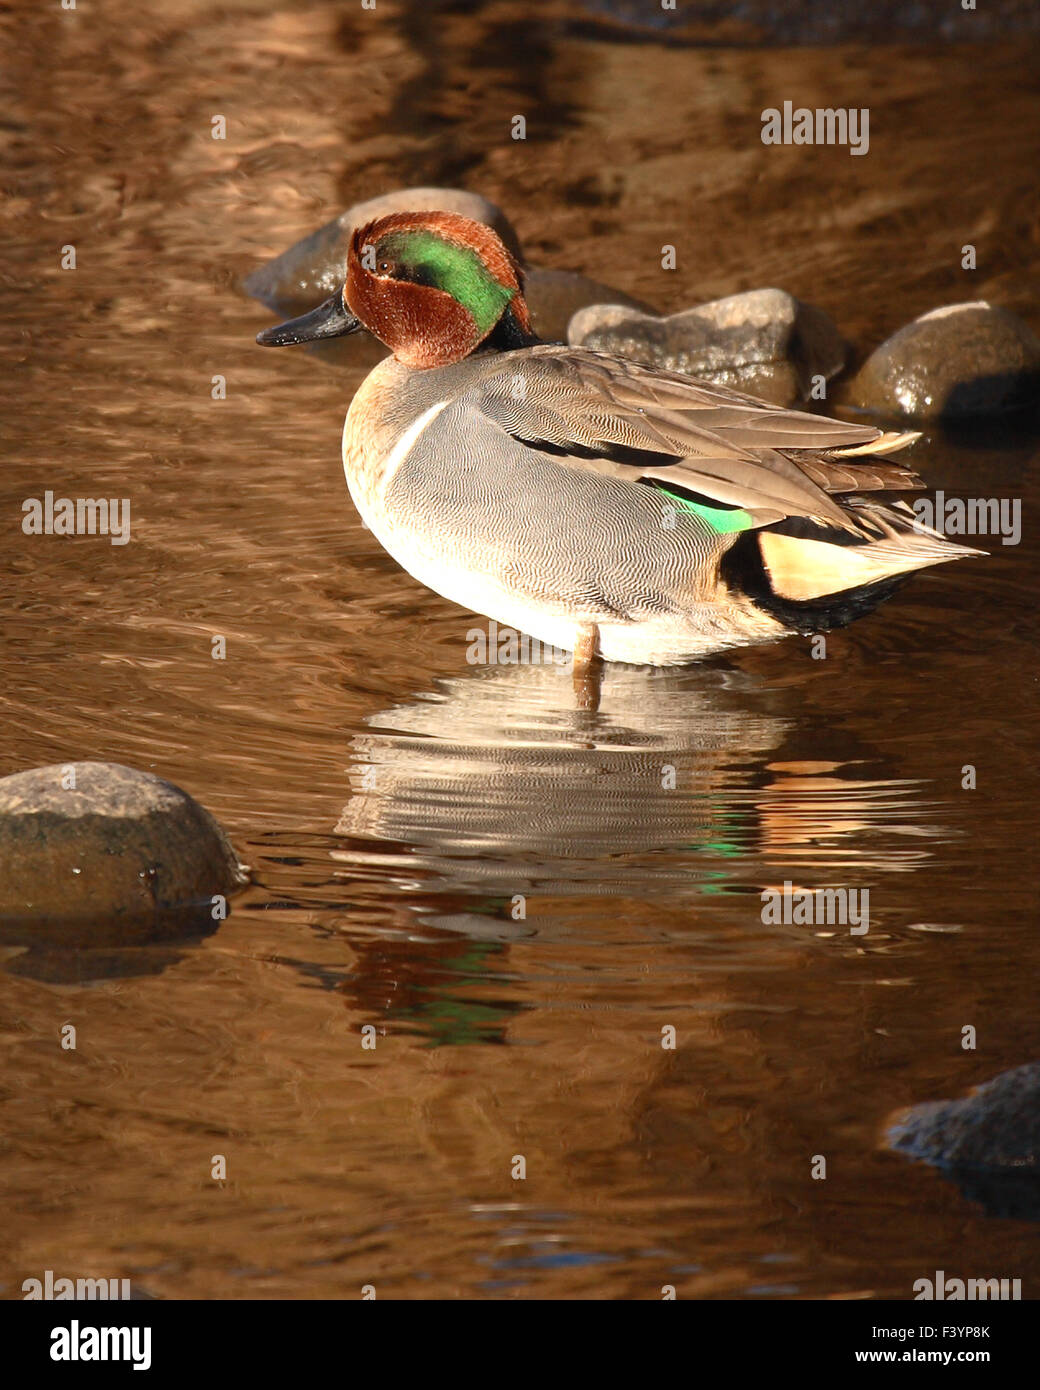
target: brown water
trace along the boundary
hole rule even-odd
[[[130,762],[185,786],[226,824],[256,881],[204,943],[87,984],[0,974],[5,1294],[42,1272],[119,1277],[162,1297],[387,1297],[659,1297],[663,1283],[687,1297],[906,1297],[922,1275],[1020,1276],[1025,1298],[1040,1292],[1036,1226],[986,1215],[940,1176],[878,1149],[885,1118],[896,1105],[948,1095],[1038,1055],[1036,898],[1036,446],[992,433],[924,441],[914,461],[947,492],[1023,498],[1024,543],[921,576],[876,615],[829,639],[824,662],[797,640],[676,673],[611,670],[598,716],[575,711],[568,670],[468,666],[470,616],[411,582],[361,528],[342,483],[337,436],[356,377],[251,343],[269,316],[235,291],[237,277],[352,202],[410,182],[466,184],[507,208],[533,261],[583,270],[668,308],[773,282],[824,306],[862,344],[936,304],[986,296],[1036,319],[1040,142],[1034,41],[982,47],[705,48],[644,34],[637,44],[552,6],[538,27],[519,3],[427,7],[170,3],[81,5],[73,12],[22,4],[9,21],[19,89],[8,104],[2,348],[9,365],[0,583],[4,600],[0,772],[85,757]],[[870,155],[762,147],[759,112],[784,100],[872,107]],[[55,495],[130,497],[133,541],[22,535],[22,499]],[[870,889],[870,933],[762,924],[760,893],[783,884]],[[528,143],[508,139],[514,113],[528,113]],[[978,272],[959,269],[965,241],[980,245]],[[659,270],[663,242],[678,246],[678,271]],[[210,1180],[212,1155],[227,1156],[227,1182]],[[75,1053],[57,1045],[68,1021],[79,1030]],[[212,115],[227,117],[227,141],[210,139]],[[978,790],[960,790],[966,763],[978,768]]]

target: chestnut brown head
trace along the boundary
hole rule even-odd
[[[257,336],[263,345],[281,345],[346,334],[363,325],[406,365],[423,369],[462,361],[498,329],[504,345],[520,345],[533,340],[520,268],[492,228],[450,212],[395,213],[357,229],[352,237],[343,290],[309,314]]]

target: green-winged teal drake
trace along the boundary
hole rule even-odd
[[[909,571],[975,553],[918,524],[906,502],[879,500],[875,494],[922,487],[914,472],[885,458],[916,438],[777,407],[725,388],[589,350],[540,342],[532,335],[519,264],[490,227],[455,214],[431,211],[389,215],[358,229],[351,240],[343,288],[310,313],[257,335],[262,345],[287,345],[368,330],[393,353],[372,370],[352,400],[343,429],[343,462],[351,496],[368,527],[399,564],[429,588],[474,611],[586,659],[673,666],[731,648],[839,626],[876,606]]]

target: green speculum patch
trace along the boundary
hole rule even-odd
[[[471,314],[480,332],[487,333],[498,321],[516,291],[498,281],[475,251],[449,241],[434,233],[422,231],[391,233],[382,241],[377,254],[394,259],[401,277],[432,286],[449,294]]]
[[[698,516],[717,534],[729,534],[750,529],[754,524],[752,516],[741,508],[713,507],[697,501],[682,493],[658,485],[659,490],[672,500],[680,509]]]

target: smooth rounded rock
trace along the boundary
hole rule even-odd
[[[207,811],[181,789],[151,774],[115,763],[78,762],[33,769],[0,779],[0,943],[33,946],[47,944],[74,947],[121,946],[213,930],[213,897],[227,895],[243,885],[247,878],[224,831]]]
[[[1040,404],[1040,339],[1013,313],[982,301],[938,308],[909,323],[876,349],[850,381],[841,396],[845,403],[856,408],[920,421],[963,418],[1011,411]]]
[[[639,313],[616,304],[601,304],[578,311],[567,329],[569,343],[627,357],[651,366],[710,380],[782,405],[808,399],[813,386],[836,375],[845,364],[845,344],[835,325],[824,312],[778,289],[768,288],[734,295],[667,316]]]

